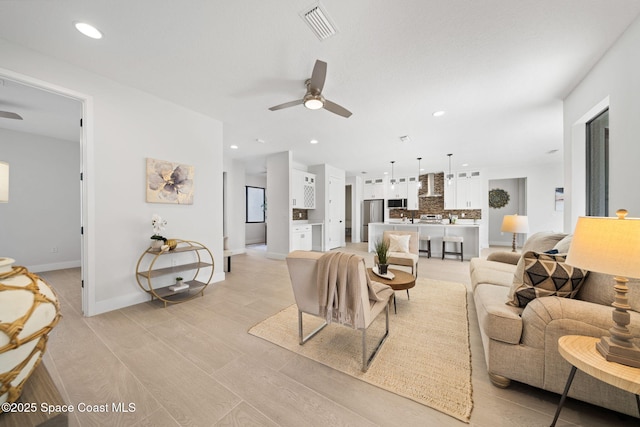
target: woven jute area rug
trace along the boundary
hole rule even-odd
[[[301,347],[298,343],[297,308],[295,304],[250,328],[249,333],[371,384],[423,404],[468,423],[472,409],[471,360],[467,306],[467,292],[464,284],[418,278],[415,287],[410,290],[410,301],[405,291],[396,291],[397,315],[390,308],[390,335],[366,373],[361,372],[361,332],[344,326],[331,324]],[[369,351],[384,333],[384,311],[368,329]],[[304,333],[308,335],[322,320],[304,314]]]

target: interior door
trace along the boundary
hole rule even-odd
[[[327,249],[333,249],[339,247],[345,246],[345,181],[343,177],[329,176],[329,189],[328,194],[329,208],[328,229],[328,236]]]

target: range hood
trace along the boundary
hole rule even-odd
[[[435,173],[428,173],[427,176],[427,192],[426,194],[422,194],[421,197],[440,197],[443,195],[441,194],[437,194],[435,190]]]

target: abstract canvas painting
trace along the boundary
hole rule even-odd
[[[146,169],[147,182],[146,185],[146,201],[152,203],[193,204],[194,182],[194,167],[189,165],[147,158]]]

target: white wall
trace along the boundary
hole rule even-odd
[[[640,19],[636,20],[564,101],[564,141],[565,163],[565,229],[573,230],[578,216],[585,214],[583,191],[584,187],[584,145],[583,126],[586,116],[592,116],[608,104],[609,108],[610,137],[609,158],[609,216],[614,216],[617,209],[624,208],[628,210],[630,217],[640,217],[640,199],[638,195],[637,184],[640,180],[640,169],[637,164],[640,157],[640,144],[638,140],[638,117],[640,117],[640,81],[638,77],[640,73]]]
[[[32,272],[79,267],[81,259],[80,214],[80,141],[68,141],[4,129],[0,129],[0,160],[8,162],[10,166],[10,202],[0,204],[0,256],[14,258],[17,265],[25,266]],[[81,117],[79,102],[77,118]]]
[[[273,154],[267,157],[267,180],[266,195],[268,208],[267,209],[267,257],[275,259],[284,259],[289,252],[292,222],[291,215],[292,210],[291,199],[291,175],[292,155],[291,151],[284,152]]]
[[[226,190],[224,206],[225,212],[225,235],[228,237],[227,244],[228,249],[234,254],[245,253],[245,222],[246,212],[245,183],[245,167],[243,161],[228,159],[224,159],[224,170],[226,174]]]
[[[505,215],[527,215],[526,208],[526,191],[520,183],[527,180],[523,178],[512,178],[508,179],[493,180],[489,181],[488,191],[499,188],[506,191],[510,195],[509,202],[504,207],[498,208],[488,208],[488,219],[484,222],[488,225],[489,241],[490,246],[512,246],[513,233],[501,232],[502,223]],[[526,235],[522,234],[516,234],[516,244],[519,248],[524,242]]]
[[[265,243],[266,236],[265,232],[266,230],[266,223],[245,223],[245,243],[250,244]],[[267,180],[265,175],[246,175],[246,185],[256,187],[266,188],[266,184]]]
[[[148,245],[152,232],[150,220],[154,212],[168,220],[166,236],[199,241],[211,249],[216,260],[222,261],[222,122],[43,55],[0,40],[1,74],[24,77],[28,81],[36,81],[85,98],[85,130],[87,137],[83,159],[85,171],[85,280],[87,303],[85,314],[92,315],[149,300],[147,296],[138,286],[134,276],[137,260]],[[193,205],[150,204],[145,202],[145,161],[147,157],[193,165],[195,169],[195,193]],[[221,268],[217,268],[213,280],[218,281],[225,278]]]
[[[539,231],[550,231],[563,232],[563,212],[555,211],[555,187],[563,187],[563,166],[560,158],[550,159],[549,163],[541,164],[529,164],[515,165],[509,168],[496,168],[488,169],[485,174],[488,181],[503,179],[516,178],[527,178],[526,205],[530,231],[529,235]],[[488,196],[483,211],[483,224],[486,224],[488,208]],[[481,246],[487,247],[487,235],[481,238]]]

